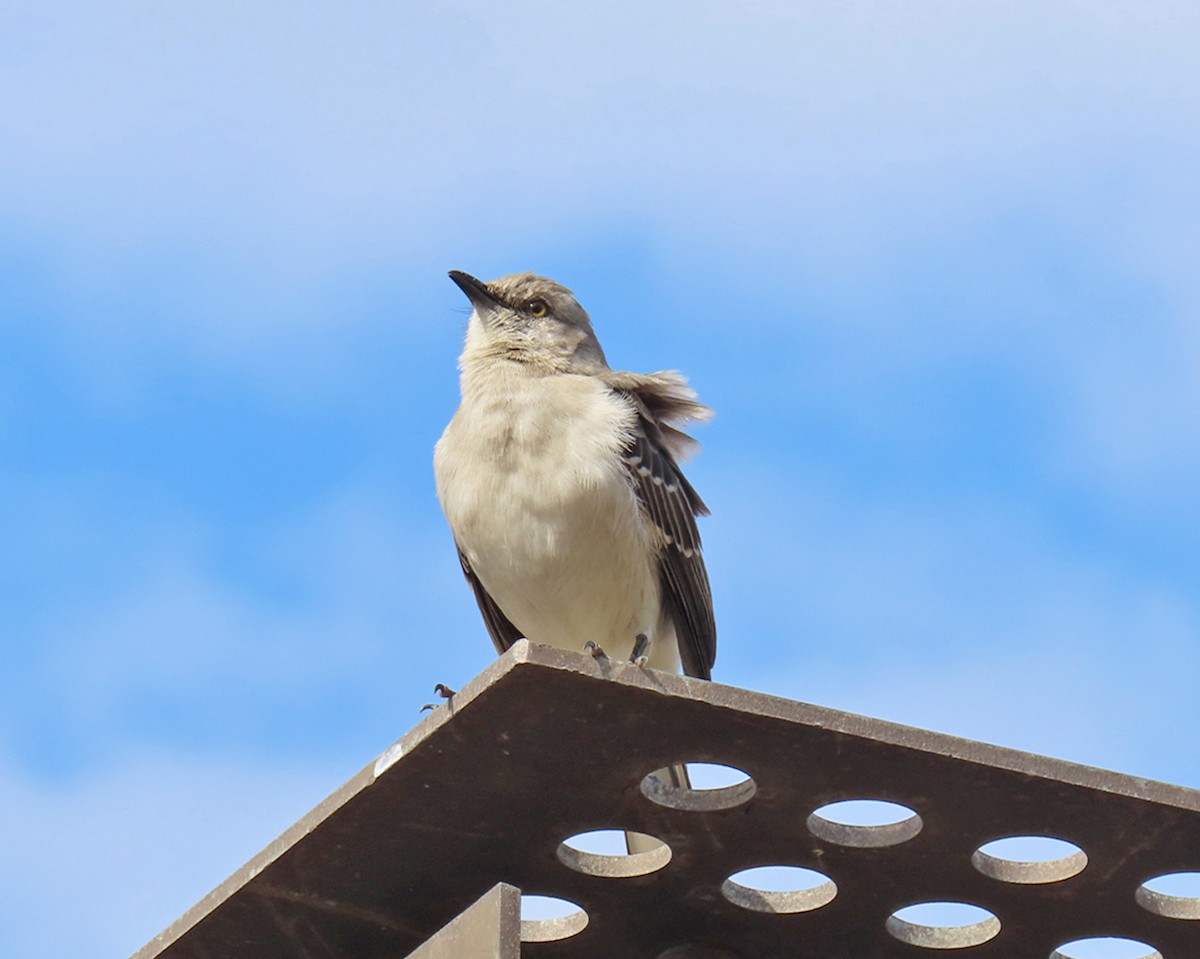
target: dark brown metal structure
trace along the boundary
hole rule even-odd
[[[521,642],[150,943],[134,959],[404,959],[479,899],[474,916],[494,916],[511,933],[513,894],[497,883],[573,901],[584,914],[523,926],[521,955],[550,959],[911,959],[949,949],[974,959],[1049,959],[1064,942],[1108,935],[1138,940],[1164,959],[1200,958],[1200,900],[1164,895],[1141,884],[1163,874],[1200,871],[1200,793],[737,689]],[[678,761],[720,763],[744,770],[749,780],[719,790],[676,790],[647,775]],[[651,835],[666,845],[634,856],[595,856],[560,845],[572,835],[596,829],[624,829]],[[892,826],[850,826],[815,814],[824,805],[854,798],[902,803],[917,814]],[[741,870],[762,865],[806,866],[828,880],[795,892],[761,892],[726,880]],[[1078,849],[1050,863],[1023,864],[978,851],[988,841],[1011,836],[1054,837]],[[904,907],[927,902],[971,903],[991,913],[972,925],[949,928],[915,925],[892,914]]]

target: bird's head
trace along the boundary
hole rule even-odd
[[[607,369],[607,363],[588,316],[569,289],[551,279],[529,273],[510,274],[488,282],[483,282],[464,272],[453,270],[448,274],[472,302],[473,310],[468,330],[466,353],[482,356],[502,356],[566,372],[587,373]]]

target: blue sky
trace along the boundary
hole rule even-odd
[[[721,635],[717,680],[1199,787],[1200,669],[1200,185],[1200,12],[1187,3],[612,3],[588,12],[553,3],[10,3],[0,15],[0,744],[0,848],[0,938],[24,956],[129,954],[414,722],[434,682],[462,683],[492,656],[433,496],[430,450],[454,407],[465,302],[444,271],[548,273],[578,292],[615,367],[683,369],[717,413],[688,472],[714,510],[703,526]]]

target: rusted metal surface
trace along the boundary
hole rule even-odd
[[[520,891],[513,886],[501,883],[494,887],[409,955],[406,959],[520,959]]]
[[[1146,943],[1166,959],[1200,957],[1200,924],[1194,904],[1138,890],[1152,876],[1200,870],[1200,793],[813,706],[521,642],[138,953],[136,959],[401,959],[498,883],[570,900],[586,910],[586,925],[565,939],[525,942],[521,955],[549,959],[683,959],[913,959],[957,947],[974,959],[1047,959],[1062,943],[1088,937],[1127,937]],[[655,836],[670,847],[669,858],[643,852],[632,868],[560,852],[562,839],[596,829],[623,829]],[[677,791],[643,777],[678,761],[720,763],[743,769],[753,780],[715,793]],[[849,827],[814,815],[825,804],[854,799],[887,800],[913,809],[920,818],[872,830]],[[978,852],[980,845],[1010,836],[1051,837],[1071,842],[1083,853],[1033,867]],[[774,864],[807,867],[831,883],[793,893],[757,892],[726,880],[743,869]],[[909,924],[892,913],[911,904],[943,901],[975,904],[994,917],[958,932]]]

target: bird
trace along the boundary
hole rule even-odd
[[[469,299],[472,309],[459,362],[461,402],[434,448],[436,491],[453,536],[461,566],[498,653],[520,640],[631,660],[640,665],[709,680],[716,657],[716,630],[711,591],[696,520],[709,510],[681,470],[678,462],[698,444],[679,427],[711,416],[681,373],[669,370],[643,374],[610,369],[589,317],[568,288],[551,279],[525,271],[485,282],[455,269],[448,274]]]

